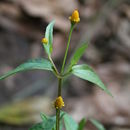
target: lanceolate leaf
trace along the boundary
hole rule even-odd
[[[69,67],[70,69],[73,65],[77,64],[77,63],[81,57],[84,53],[88,46],[88,45],[89,44],[86,43],[82,44],[80,48],[77,49],[71,59],[71,61]]]
[[[108,94],[111,96],[113,95],[110,93],[110,92],[103,83],[98,76],[92,69],[92,68],[85,64],[81,65],[76,65],[72,67],[72,72],[74,75],[83,79],[91,82],[95,84],[103,90]]]
[[[53,21],[47,26],[45,34],[45,38],[48,40],[48,44],[44,44],[44,46],[46,53],[50,56],[52,52],[53,47],[52,49],[53,35],[53,31],[54,21]]]
[[[66,130],[78,130],[78,124],[73,120],[71,116],[69,116],[66,112],[65,115],[63,117]]]
[[[98,121],[94,119],[89,119],[94,126],[99,130],[106,130],[102,124]]]
[[[84,130],[84,128],[86,124],[86,119],[83,118],[79,123],[78,128],[78,130]]]
[[[30,60],[27,62],[22,64],[15,69],[11,71],[10,71],[2,76],[0,77],[0,81],[1,80],[7,77],[17,73],[20,72],[30,70],[39,69],[44,70],[48,70],[52,71],[52,64],[50,63],[51,62],[45,59],[33,59],[35,60]]]

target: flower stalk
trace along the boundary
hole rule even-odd
[[[68,40],[66,49],[64,58],[62,66],[60,75],[63,75],[65,65],[68,52],[70,42],[73,29],[74,29],[74,24],[71,24],[71,26]],[[56,107],[56,130],[59,130],[60,126],[60,108],[57,109]],[[63,77],[61,76],[62,77],[58,79],[58,96],[61,96],[61,92],[62,86]]]
[[[61,74],[63,74],[64,70],[64,68],[67,56],[69,47],[72,34],[74,28],[74,24],[71,24],[70,33],[69,31],[69,36],[66,49],[63,62],[61,70]]]
[[[56,130],[59,130],[60,126],[60,108],[57,109],[56,107]],[[62,80],[63,78],[59,78],[58,81],[58,97],[62,95],[61,94]]]
[[[62,65],[60,74],[60,78],[58,78],[58,98],[60,96],[61,97],[62,84],[64,76],[63,77],[64,71],[65,66],[68,53],[70,43],[72,34],[75,24],[79,22],[80,21],[79,14],[77,10],[76,10],[71,14],[73,15],[69,17],[71,24],[69,35],[66,49]],[[64,106],[64,102],[63,102],[59,105],[62,105],[62,107],[56,108],[56,130],[59,130],[60,128],[60,109]],[[55,102],[56,104],[56,101]]]

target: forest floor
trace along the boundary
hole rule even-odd
[[[70,24],[68,18],[72,11],[72,9],[79,9],[81,20],[74,32],[72,37],[72,41],[69,52],[69,58],[76,47],[80,45],[83,41],[87,41],[90,43],[83,57],[81,58],[80,63],[87,63],[93,67],[110,90],[114,96],[114,98],[110,97],[102,91],[97,88],[92,84],[77,78],[73,76],[65,82],[63,90],[63,96],[67,105],[66,105],[65,110],[73,116],[76,121],[78,121],[83,117],[87,118],[94,117],[103,123],[107,130],[130,130],[130,52],[130,0],[108,0],[110,1],[102,0],[81,0],[80,2],[72,0],[68,0],[60,2],[59,0],[51,1],[53,0],[42,1],[44,0],[1,0],[0,3],[0,74],[7,72],[28,59],[45,56],[45,54],[40,43],[45,31],[47,24],[54,19],[56,22],[54,28],[54,50],[52,56],[59,70],[63,58],[67,40],[67,36]],[[57,82],[53,76],[50,73],[37,71],[33,72],[22,73],[8,78],[3,81],[0,81],[0,130],[26,130],[35,122],[39,122],[39,110],[49,114],[55,113],[53,109],[50,105],[56,95]],[[96,130],[89,121],[85,130]],[[28,109],[33,103],[34,108]],[[22,112],[26,113],[24,116],[20,115]],[[12,114],[14,117],[10,118]]]

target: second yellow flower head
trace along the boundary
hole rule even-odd
[[[76,23],[80,22],[79,14],[78,10],[74,10],[72,14],[73,15],[69,17],[69,18],[72,23]]]
[[[54,103],[56,109],[60,109],[65,106],[63,99],[60,95],[59,97],[57,97]]]
[[[48,42],[49,41],[45,38],[43,38],[42,41],[43,44],[47,44]]]

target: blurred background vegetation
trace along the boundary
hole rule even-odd
[[[64,55],[70,24],[68,18],[74,9],[79,9],[81,21],[77,26],[73,34],[68,58],[70,57],[76,47],[80,45],[84,41],[90,42],[89,46],[84,55],[81,59],[79,63],[87,63],[93,67],[110,90],[114,96],[113,99],[90,83],[79,79],[73,76],[68,80],[65,81],[62,92],[65,99],[65,106],[64,110],[71,114],[77,122],[83,117],[87,118],[92,117],[97,119],[103,123],[107,130],[130,130],[130,52],[130,0],[55,0],[0,0],[0,75],[1,75],[14,68],[28,59],[46,56],[41,44],[41,40],[44,36],[45,28],[50,21],[55,20],[56,22],[54,28],[54,41],[53,45],[54,49],[52,57],[59,69]],[[50,115],[55,113],[53,106],[53,102],[57,94],[57,81],[53,75],[45,71],[31,71],[29,72],[24,72],[8,78],[3,81],[0,81],[0,130],[26,130],[34,123],[40,121],[40,111]],[[96,130],[89,121],[85,130]]]

